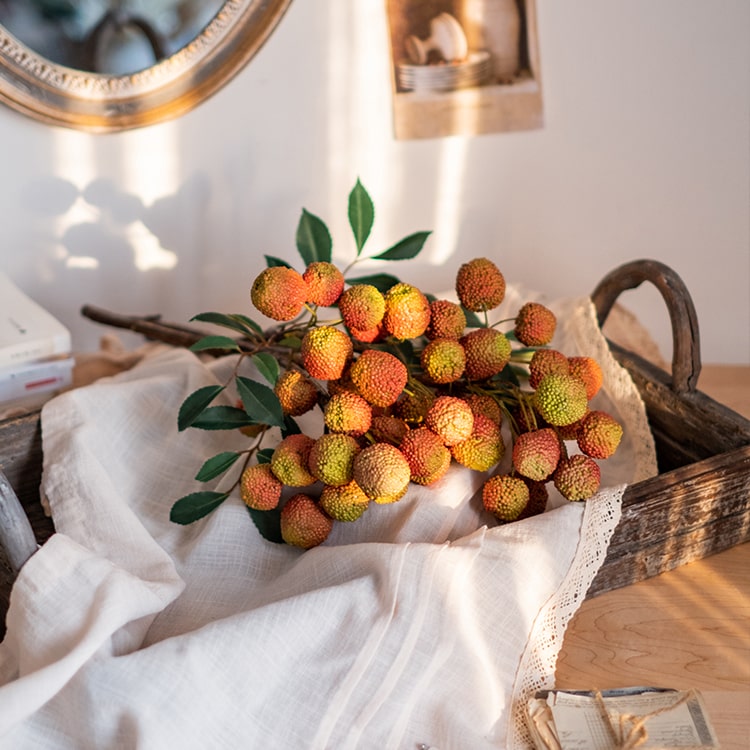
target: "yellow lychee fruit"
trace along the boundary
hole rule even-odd
[[[315,442],[313,438],[302,433],[287,435],[276,447],[272,455],[270,464],[272,472],[282,484],[292,487],[301,487],[315,483],[315,478],[310,472],[308,466],[310,452]]]
[[[278,321],[288,321],[293,319],[301,312],[308,297],[307,285],[302,277],[296,270],[283,266],[275,266],[264,269],[255,279],[251,288],[251,300],[253,304],[263,315]]]
[[[366,433],[370,428],[372,420],[372,406],[363,398],[354,392],[342,391],[331,396],[324,409],[324,423],[331,432],[343,433],[357,437]]]
[[[451,396],[443,395],[437,397],[427,413],[425,419],[425,425],[440,437],[446,446],[451,446],[469,438],[473,430],[474,416],[470,406],[462,398]]]
[[[364,493],[356,482],[352,481],[344,485],[338,486],[324,486],[319,499],[320,504],[324,511],[336,521],[351,522],[360,518],[367,509],[369,504],[369,499]]]
[[[303,365],[311,377],[322,380],[336,380],[341,376],[353,353],[353,345],[351,339],[342,331],[331,326],[321,326],[308,329],[302,340],[300,352]]]
[[[375,286],[368,284],[355,284],[346,289],[341,295],[338,302],[339,311],[347,328],[361,332],[365,332],[374,329],[382,322],[385,311],[385,301],[383,295]]]
[[[384,296],[385,308],[383,323],[387,331],[396,338],[404,340],[422,336],[430,323],[430,303],[424,294],[416,287],[407,283],[399,282],[390,288]]]
[[[398,448],[388,443],[376,443],[361,450],[354,459],[353,472],[353,478],[366,495],[377,502],[383,502],[384,498],[400,497],[405,493],[409,483],[411,473],[409,465],[405,457]]]
[[[430,341],[423,349],[420,356],[420,362],[422,369],[426,376],[431,382],[441,385],[455,382],[463,375],[466,363],[466,355],[462,344],[454,339],[443,338]]]
[[[309,454],[308,465],[311,474],[318,480],[327,485],[337,486],[349,483],[352,479],[353,466],[354,458],[360,450],[359,444],[354,437],[340,433],[324,433],[315,440]]]
[[[482,472],[488,470],[502,459],[505,449],[499,424],[486,415],[475,413],[472,433],[468,438],[450,447],[450,453],[457,462],[470,469]]]
[[[573,376],[552,372],[542,378],[533,396],[533,403],[536,410],[550,425],[559,426],[569,425],[582,418],[588,409],[586,390],[582,381]]]

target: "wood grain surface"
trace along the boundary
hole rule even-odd
[[[652,578],[584,601],[567,630],[556,671],[556,687],[566,689],[582,689],[645,685],[680,688],[698,688],[705,697],[710,717],[725,750],[748,750],[750,746],[750,544],[744,544]],[[698,387],[725,405],[750,418],[750,366],[704,366]]]

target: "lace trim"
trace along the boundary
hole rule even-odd
[[[580,538],[574,559],[560,587],[542,609],[534,622],[525,651],[519,664],[512,693],[511,714],[506,745],[513,750],[528,750],[533,744],[526,721],[526,705],[529,698],[539,690],[553,688],[557,659],[568,624],[583,600],[606,555],[611,537],[621,517],[621,501],[626,485],[603,490],[585,503]]]

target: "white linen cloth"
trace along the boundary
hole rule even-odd
[[[176,431],[178,406],[192,390],[227,378],[235,358],[204,363],[186,350],[163,348],[149,354],[133,369],[56,397],[43,408],[44,492],[58,531],[24,566],[12,591],[6,638],[0,646],[0,749],[50,748],[253,748],[410,749],[424,745],[438,749],[529,748],[521,707],[531,691],[553,685],[555,663],[565,629],[604,558],[626,484],[656,473],[653,448],[640,399],[627,374],[610,358],[587,299],[558,303],[561,324],[554,344],[568,354],[589,353],[604,365],[607,385],[596,401],[624,421],[626,437],[615,457],[602,464],[606,488],[587,503],[559,503],[543,515],[500,527],[485,513],[476,494],[485,476],[454,466],[437,487],[413,487],[397,505],[371,507],[358,522],[338,523],[326,544],[306,552],[262,539],[236,492],[214,513],[187,527],[168,521],[175,499],[204,487],[192,479],[206,457],[246,446],[246,439],[234,432]],[[505,306],[517,309],[519,299],[510,294]]]

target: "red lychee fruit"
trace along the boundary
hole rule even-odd
[[[333,520],[328,516],[314,499],[304,494],[296,494],[291,497],[282,508],[280,515],[281,536],[285,543],[305,549],[309,549],[321,544],[328,538],[333,526]]]
[[[403,362],[394,355],[384,351],[373,349],[366,349],[352,364],[350,370],[350,377],[360,395],[373,406],[386,407],[394,403],[402,392],[408,380],[408,371]]]
[[[511,345],[504,333],[492,328],[477,328],[459,339],[465,351],[466,359],[465,373],[468,380],[474,381],[487,379],[502,371],[509,361],[511,354]]]
[[[556,316],[550,309],[539,303],[527,302],[519,310],[516,318],[514,331],[518,340],[526,346],[532,347],[545,346],[552,340],[556,326]]]
[[[592,496],[599,490],[601,479],[600,469],[597,463],[591,457],[580,454],[576,454],[561,459],[553,475],[553,483],[562,496],[571,501],[583,500]]]
[[[525,482],[520,478],[507,475],[496,475],[487,480],[483,486],[482,497],[484,508],[502,522],[508,522],[517,520],[529,502],[529,490]]]
[[[462,308],[454,302],[446,300],[435,300],[430,303],[430,322],[425,332],[426,337],[431,340],[445,338],[458,340],[463,334],[467,323],[465,314]]]
[[[323,380],[336,380],[341,376],[353,353],[353,345],[351,339],[342,331],[330,326],[321,326],[308,329],[302,340],[300,352],[303,365],[311,377]]]
[[[343,290],[345,281],[342,273],[332,262],[318,261],[309,264],[302,275],[307,285],[308,291],[307,302],[320,306],[326,307],[334,305],[338,300]]]
[[[275,266],[264,269],[255,279],[251,289],[251,299],[253,304],[263,315],[278,321],[288,321],[293,319],[301,312],[308,297],[308,288],[303,278],[296,270],[283,266]]]
[[[500,305],[504,298],[506,287],[504,276],[493,262],[486,258],[476,258],[460,266],[456,278],[455,288],[460,301],[464,308],[474,312],[491,310]]]

